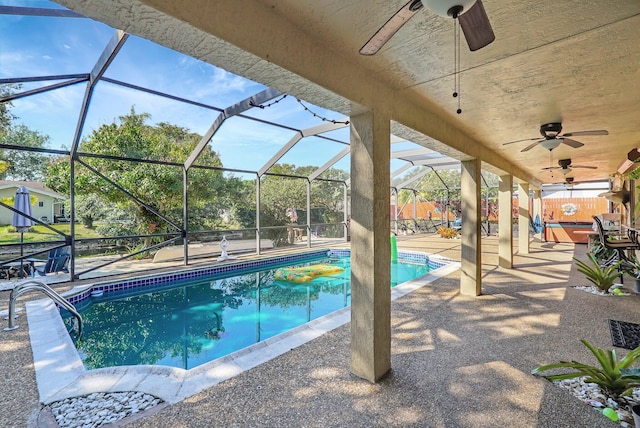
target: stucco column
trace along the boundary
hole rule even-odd
[[[479,158],[461,162],[461,204],[463,224],[461,235],[461,272],[460,293],[467,295],[477,296],[481,294],[481,269],[482,265],[481,254],[481,206],[480,202],[481,196],[481,164]]]
[[[529,187],[528,183],[518,183],[518,207],[519,205],[518,214],[518,249],[520,254],[529,254],[529,230],[530,222],[529,199]]]
[[[354,374],[372,382],[379,380],[391,368],[390,277],[390,167],[390,119],[378,112],[371,111],[351,116],[351,187],[352,215],[350,224],[351,234],[351,369]]]
[[[541,227],[543,219],[542,211],[541,190],[539,189],[533,189],[533,202],[532,217],[535,223],[537,217],[540,222]],[[534,234],[534,242],[542,242],[542,227],[539,232],[537,229]]]
[[[499,266],[506,268],[513,268],[513,221],[512,217],[513,189],[513,177],[510,175],[499,176],[499,198],[498,203],[499,207],[498,230],[498,246]]]

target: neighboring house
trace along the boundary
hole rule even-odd
[[[0,180],[0,199],[5,200],[14,197],[19,186],[24,186],[28,189],[33,201],[34,197],[38,199],[33,203],[32,201],[32,216],[43,221],[54,222],[54,219],[64,218],[64,201],[66,197],[51,190],[45,187],[43,183],[37,182],[15,181],[8,181]],[[14,212],[1,206],[0,207],[0,224],[6,225],[12,223]]]

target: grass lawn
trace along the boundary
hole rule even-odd
[[[57,234],[43,226],[39,225],[36,225],[31,227],[29,232],[24,233],[24,242],[54,241],[62,239],[62,236]],[[4,244],[19,243],[20,241],[20,233],[16,232],[14,227],[9,225],[0,226],[0,245]],[[96,238],[101,237],[92,229],[88,229],[81,225],[76,224],[75,229],[76,239],[89,238]],[[50,226],[57,230],[68,235],[70,234],[70,224],[56,224]]]

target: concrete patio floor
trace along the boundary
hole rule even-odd
[[[487,427],[504,426],[539,427],[581,426],[617,426],[596,411],[543,379],[528,374],[537,365],[564,360],[593,361],[589,352],[578,340],[584,338],[605,349],[612,348],[607,319],[640,323],[640,296],[602,297],[571,288],[575,285],[589,285],[571,262],[574,255],[585,259],[586,245],[532,243],[530,255],[514,257],[514,269],[497,268],[497,237],[484,237],[483,242],[483,295],[475,298],[459,295],[459,271],[392,302],[392,370],[380,383],[371,384],[352,375],[349,370],[349,323],[285,354],[178,403],[149,413],[146,417],[128,422],[130,426],[150,427],[273,426],[311,427],[378,426]],[[0,363],[4,369],[0,419],[0,426],[34,426],[40,408],[27,329],[22,328],[9,334],[0,331]],[[460,260],[460,241],[442,239],[434,235],[398,236],[398,248],[424,251]],[[0,309],[6,308],[8,293],[0,293]]]

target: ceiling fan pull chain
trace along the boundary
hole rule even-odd
[[[453,97],[457,99],[457,114],[461,114],[462,111],[460,105],[460,30],[458,24],[458,19],[453,19],[454,27],[454,88]]]

